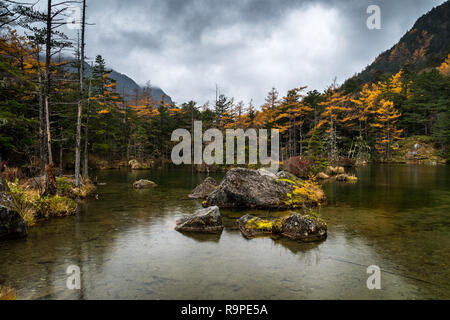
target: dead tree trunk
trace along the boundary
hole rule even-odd
[[[86,0],[83,0],[83,6],[81,32],[80,69],[80,83],[78,108],[77,117],[77,127],[76,140],[75,163],[75,186],[79,187],[81,183],[80,169],[81,167],[81,131],[82,109],[82,104],[84,96],[84,62],[85,40],[85,22],[86,4]]]
[[[44,174],[45,172],[45,167],[48,162],[48,159],[46,149],[45,115],[44,102],[44,90],[40,57],[39,55],[40,51],[39,45],[37,45],[36,55],[37,71],[38,75],[39,95],[38,99],[39,101],[39,136],[40,158],[40,165],[41,173]]]
[[[83,175],[84,179],[88,179],[89,177],[89,159],[88,144],[89,146],[88,139],[89,128],[90,110],[90,101],[92,93],[92,70],[91,73],[89,81],[88,98],[87,107],[87,111],[85,127],[85,137],[84,152],[84,156]]]
[[[45,118],[45,129],[46,133],[47,153],[47,165],[53,163],[52,150],[51,141],[50,118],[50,89],[51,83],[50,74],[51,56],[52,34],[52,1],[48,0],[48,8],[46,22],[46,50],[45,73],[45,92],[44,96]]]

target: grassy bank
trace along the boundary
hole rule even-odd
[[[5,180],[6,190],[1,200],[2,204],[18,212],[27,224],[29,226],[34,226],[37,221],[44,220],[54,217],[62,217],[71,215],[75,213],[77,208],[77,201],[92,196],[97,188],[89,181],[84,181],[81,187],[74,187],[72,178],[63,176],[56,179],[56,193],[52,195],[45,194],[45,177],[38,177],[22,181],[18,179],[11,181]]]

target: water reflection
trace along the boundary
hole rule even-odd
[[[193,212],[200,207],[200,202],[189,200],[187,195],[193,187],[204,179],[205,175],[192,175],[190,171],[172,170],[144,171],[135,172],[115,171],[98,173],[98,180],[107,183],[99,188],[100,200],[86,202],[77,216],[49,221],[31,230],[28,240],[0,243],[0,283],[7,283],[16,288],[20,298],[51,299],[310,299],[363,299],[450,298],[449,248],[450,174],[448,167],[378,166],[357,169],[359,183],[353,185],[331,182],[324,185],[330,204],[320,211],[329,225],[329,235],[326,241],[318,243],[298,243],[285,239],[265,237],[249,240],[244,238],[235,226],[235,220],[246,212],[267,218],[287,213],[260,211],[223,211],[225,230],[219,235],[182,234],[174,230],[175,221],[183,215]],[[369,291],[366,287],[366,267],[373,263],[382,267],[382,290]],[[82,273],[82,291],[66,290],[66,268],[71,264],[79,265]],[[132,181],[148,177],[159,185],[155,190],[131,190]]]

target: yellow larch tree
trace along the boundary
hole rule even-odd
[[[375,146],[376,149],[383,160],[390,160],[392,156],[392,151],[397,150],[399,145],[395,142],[400,139],[401,134],[403,130],[397,129],[396,124],[401,115],[396,109],[393,102],[388,100],[381,100],[378,105],[376,110],[374,122],[370,125],[377,129],[377,136]]]
[[[325,101],[318,104],[324,107],[324,110],[321,115],[321,119],[317,125],[317,128],[326,128],[324,132],[328,134],[328,150],[329,156],[332,160],[336,160],[339,156],[337,146],[338,134],[337,132],[340,126],[346,125],[352,118],[349,114],[351,110],[350,103],[351,103],[350,96],[344,94],[340,91],[333,91]]]
[[[447,77],[450,76],[450,54],[449,54],[444,62],[437,68],[438,70],[442,75]]]
[[[288,157],[292,157],[302,153],[302,128],[306,115],[307,115],[314,110],[301,101],[303,95],[300,93],[307,88],[305,87],[299,87],[288,91],[287,95],[282,100],[279,106],[275,108],[275,110],[272,115],[272,121],[268,123],[280,131],[286,143],[284,151]]]

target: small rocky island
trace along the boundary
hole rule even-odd
[[[200,232],[209,233],[222,231],[224,227],[219,209],[259,209],[278,210],[301,209],[297,212],[289,212],[285,217],[268,220],[246,214],[236,221],[236,225],[243,235],[248,238],[264,235],[285,237],[297,241],[307,242],[324,240],[327,235],[327,224],[311,209],[326,203],[326,197],[320,186],[314,179],[302,180],[289,172],[281,171],[277,175],[263,169],[253,170],[242,168],[233,168],[227,172],[220,184],[210,177],[206,178],[204,182],[197,186],[188,197],[195,199],[205,199],[202,204],[206,208],[197,211],[192,215],[188,215],[177,221],[175,229],[181,232]]]
[[[242,168],[235,168],[228,171],[221,183],[214,191],[207,196],[205,206],[217,206],[221,208],[250,209],[289,209],[299,205],[305,203],[315,206],[326,202],[325,194],[317,183],[308,183],[290,175],[291,179],[283,178],[287,173],[282,172],[277,175],[263,169],[257,170],[253,170]],[[298,203],[295,204],[289,201],[295,193],[298,197]]]

